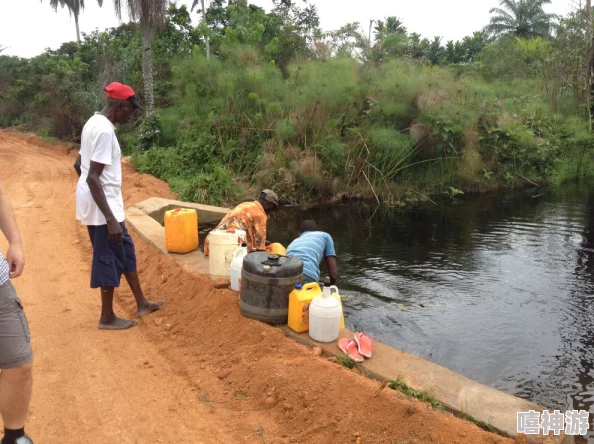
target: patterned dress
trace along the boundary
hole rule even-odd
[[[235,229],[246,231],[246,240],[248,253],[255,249],[262,250],[266,250],[266,227],[268,218],[261,204],[257,201],[253,201],[240,204],[228,213],[219,224],[216,229],[220,230]],[[205,256],[209,256],[209,236],[206,237],[204,247],[204,252]]]
[[[9,280],[9,265],[7,261],[4,258],[1,252],[0,253],[0,285],[1,285],[5,283]]]

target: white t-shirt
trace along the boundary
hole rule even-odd
[[[107,223],[105,217],[95,202],[86,181],[88,176],[91,160],[105,165],[100,180],[108,204],[114,216],[118,222],[123,222],[125,218],[123,198],[121,191],[122,176],[121,163],[121,150],[115,132],[115,126],[104,116],[96,112],[87,122],[82,131],[80,152],[81,158],[81,174],[76,189],[76,218],[84,225],[103,225]]]

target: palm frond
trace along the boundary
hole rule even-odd
[[[512,20],[516,18],[508,12],[500,8],[493,8],[488,12],[491,14],[498,14],[499,16],[508,18]]]
[[[59,6],[63,8],[66,7],[68,10],[70,15],[74,15],[78,17],[85,6],[85,0],[50,0],[49,3],[52,8],[57,12]],[[102,0],[97,0],[101,3],[102,3]]]
[[[113,0],[114,4],[114,9],[117,17],[121,22],[122,14],[122,1],[120,0]]]
[[[549,35],[554,22],[557,16],[547,13],[543,10],[543,6],[551,3],[551,0],[500,0],[500,7],[491,9],[489,14],[496,14],[490,18],[490,23],[484,28],[488,33],[495,38],[504,34],[508,34],[512,33],[524,37],[544,35]]]

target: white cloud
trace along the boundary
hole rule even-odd
[[[322,28],[329,30],[338,28],[346,23],[358,21],[367,34],[370,19],[379,19],[394,15],[401,19],[410,32],[417,32],[429,38],[437,35],[443,37],[443,41],[460,39],[485,25],[489,19],[489,9],[497,5],[499,0],[454,0],[447,2],[440,0],[411,1],[397,0],[309,0],[318,7]],[[76,40],[74,20],[66,10],[59,9],[56,14],[49,6],[49,0],[20,0],[16,1],[0,0],[0,45],[9,47],[3,54],[31,57],[43,52],[47,47],[55,49],[63,42]],[[119,22],[115,16],[111,0],[104,0],[104,7],[100,9],[94,0],[87,0],[87,6],[80,18],[81,31],[88,33],[96,29],[102,30],[106,28],[118,26]],[[575,7],[576,0],[553,0],[552,5],[546,8],[550,12],[565,14]],[[272,4],[271,0],[254,0],[250,2],[269,10]],[[193,18],[194,24],[199,21],[198,15],[194,11]],[[191,0],[178,1],[179,4],[191,4]]]

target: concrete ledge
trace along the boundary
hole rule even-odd
[[[172,209],[181,208],[195,209],[198,213],[198,223],[207,225],[220,222],[222,219],[230,210],[226,208],[212,206],[172,200],[159,198],[150,198],[136,205],[136,207],[149,216],[154,219],[162,226],[164,222],[164,213]]]
[[[500,434],[512,437],[516,436],[517,424],[517,412],[524,412],[530,410],[541,412],[546,409],[538,405],[478,383],[438,365],[375,341],[375,348],[371,359],[367,359],[358,366],[366,376],[380,381],[401,379],[412,389],[424,392],[437,400],[447,409],[453,412],[469,415],[481,422],[490,426]],[[308,333],[297,334],[285,325],[280,327],[287,336],[302,344],[313,347],[320,347],[326,356],[343,356],[344,354],[337,346],[337,341],[330,343],[320,343],[311,339]],[[529,442],[570,444],[574,442],[574,436],[526,436]],[[353,338],[353,332],[347,329],[341,329],[339,338]]]
[[[438,365],[375,341],[375,347],[372,358],[359,365],[365,375],[381,381],[400,378],[412,389],[424,392],[436,399],[448,410],[468,415],[485,424],[490,426],[500,434],[512,437],[516,436],[517,412],[524,412],[530,410],[541,412],[546,409],[538,405],[478,383]],[[208,275],[208,259],[199,251],[181,255],[167,253],[164,227],[152,216],[165,213],[165,208],[195,208],[200,212],[207,211],[213,223],[218,222],[228,210],[216,207],[205,206],[163,199],[152,198],[126,210],[127,223],[140,237],[163,253],[172,256],[184,269]],[[284,325],[280,327],[287,336],[305,345],[320,347],[327,356],[339,356],[344,355],[337,345],[337,341],[325,345],[312,340],[307,333],[297,334]],[[546,436],[525,435],[526,440],[517,442],[557,444],[574,444],[574,436],[555,435]],[[354,334],[347,329],[342,329],[339,338],[347,337],[352,338]]]
[[[131,228],[144,240],[148,243],[156,247],[161,253],[170,255],[184,268],[191,271],[202,273],[208,276],[209,270],[209,265],[208,260],[203,253],[197,250],[186,254],[176,254],[168,253],[166,248],[165,233],[164,227],[155,220],[136,207],[131,207],[126,210],[126,223]]]

